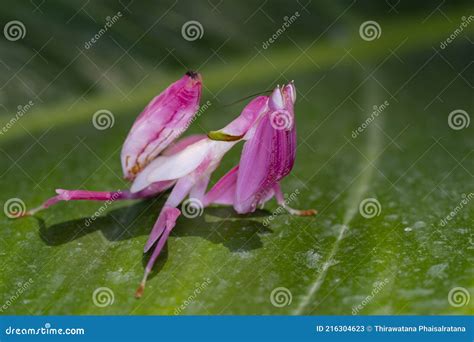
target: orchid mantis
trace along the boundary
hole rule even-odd
[[[136,119],[123,145],[121,153],[122,168],[125,179],[133,180],[142,169],[161,152],[164,156],[176,153],[195,142],[196,137],[188,137],[174,145],[170,146],[175,139],[184,132],[198,110],[202,87],[202,80],[201,75],[190,70],[180,79],[172,84],[150,102]],[[142,191],[133,193],[127,190],[111,191],[68,190],[60,189],[56,190],[57,195],[47,200],[40,206],[26,212],[25,216],[32,215],[61,201],[78,200],[91,200],[104,201],[111,200],[136,199],[152,197],[168,189],[174,185],[175,181],[169,181],[152,184]]]
[[[189,72],[171,85],[151,101],[135,121],[122,147],[121,160],[124,177],[133,182],[129,190],[118,191],[56,190],[57,195],[49,199],[37,208],[28,211],[25,215],[32,215],[61,201],[78,200],[94,200],[101,201],[149,198],[171,188],[170,193],[154,225],[144,248],[144,253],[154,248],[146,266],[143,278],[136,292],[136,297],[142,297],[147,279],[181,212],[178,206],[188,197],[198,201],[204,207],[213,204],[232,205],[239,214],[253,212],[273,197],[292,215],[314,215],[316,210],[297,210],[287,206],[279,182],[289,174],[294,164],[296,148],[296,130],[294,116],[294,104],[296,100],[296,90],[293,82],[282,87],[277,87],[270,96],[259,96],[248,103],[239,116],[221,130],[211,132],[207,135],[193,135],[174,142],[186,129],[198,111],[202,87],[202,79],[198,73]],[[207,192],[210,179],[225,154],[240,141],[245,141],[239,164],[233,168]]]
[[[296,100],[296,90],[293,82],[285,86],[276,88],[269,99],[267,108],[260,116],[253,127],[244,138],[246,140],[239,165],[230,170],[206,195],[204,202],[207,205],[212,203],[233,205],[234,209],[241,214],[252,212],[256,210],[257,206],[262,206],[274,196],[280,204],[291,214],[304,216],[316,214],[315,210],[297,210],[289,207],[285,204],[284,197],[279,184],[282,179],[289,174],[294,164],[296,152],[296,129],[294,117],[294,104]],[[212,132],[211,136],[215,139],[221,139],[232,140],[232,132],[225,131],[223,132]]]
[[[162,151],[172,142],[184,132],[199,108],[202,86],[202,80],[200,74],[190,71],[182,78],[171,85],[163,92],[154,98],[137,118],[132,127],[124,143],[121,154],[121,158],[122,166],[125,178],[133,180],[138,173]]]
[[[231,142],[223,141],[214,141],[206,137],[188,146],[180,152],[170,156],[158,157],[143,170],[134,181],[131,188],[131,193],[138,193],[158,182],[176,181],[176,184],[170,194],[154,226],[144,249],[145,253],[157,242],[156,246],[145,269],[144,277],[136,293],[137,298],[142,295],[147,278],[177,219],[182,212],[176,208],[188,195],[202,203],[212,173],[216,169],[224,155],[237,143],[238,138]],[[241,115],[223,129],[237,136],[244,136],[259,116],[266,108],[267,98],[259,97],[250,102],[242,111]]]

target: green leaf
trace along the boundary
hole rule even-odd
[[[294,169],[282,186],[294,208],[319,210],[316,217],[289,216],[273,203],[251,215],[237,215],[230,207],[210,207],[195,219],[180,218],[155,266],[142,299],[136,300],[133,295],[140,281],[149,255],[142,255],[143,246],[167,195],[143,201],[127,201],[108,205],[98,202],[72,202],[59,204],[34,216],[15,220],[2,217],[0,221],[0,301],[3,314],[415,314],[465,314],[472,310],[473,300],[460,307],[449,303],[450,290],[473,294],[473,214],[471,199],[474,168],[472,126],[456,131],[448,125],[448,114],[458,108],[472,115],[472,88],[468,83],[466,66],[472,63],[464,51],[473,47],[461,37],[441,54],[430,47],[449,35],[453,28],[445,19],[433,18],[421,25],[422,18],[411,18],[401,22],[380,22],[384,32],[378,41],[364,42],[357,34],[343,47],[334,47],[322,42],[301,56],[301,50],[281,50],[271,47],[266,58],[259,56],[247,64],[243,59],[203,72],[208,90],[232,100],[274,85],[274,66],[295,80],[298,91],[296,122],[298,129],[298,153]],[[0,142],[3,201],[19,197],[30,209],[54,194],[54,188],[102,190],[117,190],[129,186],[121,177],[119,158],[121,145],[133,120],[158,88],[143,87],[135,91],[131,102],[109,97],[92,99],[66,113],[64,105],[54,106],[46,112],[28,113],[3,136]],[[203,95],[213,103],[191,128],[189,134],[222,128],[244,106],[221,107],[209,93]],[[94,112],[106,108],[114,114],[115,124],[107,130],[96,130],[90,121]],[[224,160],[213,178],[214,182],[238,161],[240,144]],[[169,75],[160,84],[161,89],[173,78]],[[385,108],[375,115],[373,105]],[[455,213],[445,226],[441,220]]]

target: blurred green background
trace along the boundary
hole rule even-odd
[[[54,194],[54,188],[112,190],[129,186],[122,178],[119,159],[121,145],[135,118],[152,97],[191,68],[203,74],[204,85],[202,103],[212,103],[186,134],[221,128],[238,114],[246,103],[240,99],[294,79],[297,87],[296,122],[298,129],[298,150],[294,172],[283,181],[283,191],[289,195],[299,190],[292,207],[319,209],[319,214],[313,218],[279,215],[267,225],[265,220],[278,206],[273,202],[253,215],[239,216],[226,207],[208,208],[196,219],[180,218],[156,267],[141,301],[132,297],[142,275],[147,256],[142,255],[142,247],[167,195],[146,201],[114,203],[88,228],[84,222],[104,204],[96,202],[62,203],[29,219],[13,220],[4,215],[0,219],[0,309],[2,314],[464,314],[473,310],[474,213],[469,194],[473,193],[474,142],[470,120],[474,108],[473,91],[474,23],[472,1],[220,1],[10,1],[0,3],[0,22],[4,30],[0,40],[0,156],[1,201],[4,208],[10,199],[20,199],[28,210]],[[91,118],[99,110],[111,111],[114,125],[102,131],[95,128]],[[241,144],[226,156],[213,178],[213,183],[238,161]],[[358,207],[366,199],[375,199],[379,205],[373,218]],[[197,37],[182,33],[189,21],[196,21]],[[18,21],[19,37],[6,30],[10,22]],[[456,209],[456,214],[445,226],[441,220]],[[374,117],[374,108],[386,103],[386,108]],[[368,21],[376,34],[361,30]],[[462,120],[460,126],[451,120],[454,114]]]

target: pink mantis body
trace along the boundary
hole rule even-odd
[[[125,178],[133,180],[137,174],[157,156],[172,142],[184,132],[199,108],[202,86],[202,81],[201,76],[197,73],[190,71],[179,80],[172,84],[167,89],[152,100],[138,117],[134,123],[124,143],[121,154],[121,158],[122,166]]]
[[[181,213],[176,207],[188,196],[202,203],[211,175],[219,164],[222,158],[238,141],[229,142],[225,141],[214,141],[205,137],[172,156],[158,157],[138,175],[131,187],[131,193],[140,192],[156,182],[177,181],[163,208],[146,244],[144,249],[146,253],[156,242],[156,246],[145,269],[144,277],[135,296],[140,297],[143,292],[147,278],[172,229]],[[224,128],[239,136],[245,135],[259,116],[265,110],[268,100],[264,97],[259,97],[250,102],[242,111],[241,115]]]
[[[133,180],[144,167],[159,154],[168,155],[176,153],[195,142],[196,138],[187,137],[173,146],[167,147],[182,133],[198,111],[202,87],[202,79],[199,73],[189,71],[180,79],[172,84],[150,102],[136,119],[122,147],[121,158],[124,177],[129,180]],[[25,216],[32,215],[55,204],[60,201],[79,200],[94,200],[101,201],[145,198],[154,196],[168,189],[174,185],[174,181],[152,184],[142,191],[134,193],[127,190],[122,190],[113,192],[105,191],[71,190],[57,189],[57,195],[47,200],[40,206],[26,212]]]
[[[198,109],[201,92],[201,76],[189,71],[185,76],[170,86],[162,93],[152,100],[136,120],[123,146],[121,157],[124,176],[133,182],[129,190],[106,192],[102,191],[70,190],[56,189],[57,195],[47,200],[39,207],[28,211],[25,215],[32,215],[61,201],[78,200],[91,200],[104,201],[152,197],[168,189],[172,189],[145,244],[144,252],[154,249],[145,269],[144,276],[136,293],[136,297],[142,296],[147,278],[181,212],[177,207],[188,197],[198,201],[204,207],[213,204],[231,205],[240,214],[252,212],[275,196],[277,200],[289,213],[297,215],[312,215],[317,212],[313,210],[299,211],[286,206],[279,182],[289,174],[294,164],[296,145],[296,130],[294,122],[294,103],[296,99],[296,91],[293,83],[274,90],[271,96],[260,96],[249,102],[240,115],[220,131],[212,132],[207,135],[193,135],[172,143],[187,127]],[[225,154],[240,140],[245,140],[240,163],[219,180],[210,191],[206,193],[210,178]]]
[[[315,210],[296,210],[289,207],[285,203],[279,182],[290,172],[294,164],[296,152],[296,130],[294,116],[294,103],[296,99],[296,91],[293,82],[281,88],[277,87],[273,92],[269,100],[267,109],[258,119],[255,124],[243,139],[247,140],[244,146],[239,164],[222,177],[206,195],[204,200],[205,206],[212,203],[232,205],[237,212],[242,214],[255,211],[258,206],[262,206],[275,195],[279,204],[283,206],[289,213],[303,216],[316,214]],[[220,132],[228,139],[231,132]],[[220,138],[219,134],[213,133],[216,139]]]

